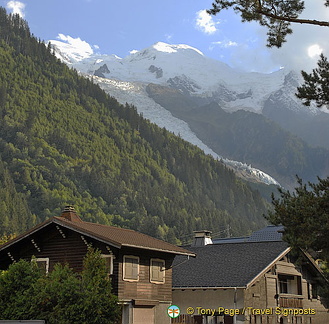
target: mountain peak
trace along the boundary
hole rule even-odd
[[[188,45],[182,44],[172,45],[174,44],[169,44],[162,42],[158,42],[151,46],[151,47],[156,50],[160,52],[173,53],[177,52],[180,50],[192,50],[203,56],[205,55],[199,50],[195,48]]]

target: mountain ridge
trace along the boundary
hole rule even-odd
[[[48,218],[59,214],[66,204],[74,205],[83,220],[133,229],[178,244],[195,230],[206,227],[218,232],[222,227],[230,225],[233,235],[242,235],[251,230],[262,227],[266,222],[262,215],[266,212],[269,205],[256,190],[252,189],[222,163],[204,154],[202,150],[143,118],[133,106],[120,104],[89,79],[80,76],[76,70],[68,68],[51,53],[51,49],[31,35],[27,23],[17,15],[7,15],[5,8],[0,8],[0,194],[1,201],[0,218],[0,235],[8,233],[19,233]]]
[[[188,100],[192,107],[195,103],[201,110],[203,105],[215,102],[219,104],[221,108],[230,113],[241,110],[248,111],[262,115],[276,123],[285,130],[300,137],[310,145],[322,145],[329,148],[329,144],[322,140],[329,131],[324,121],[329,119],[329,114],[325,114],[315,107],[305,108],[294,93],[301,80],[300,74],[294,71],[289,71],[284,69],[268,74],[240,72],[231,68],[224,63],[206,57],[195,49],[191,49],[186,45],[171,45],[163,43],[156,43],[150,47],[134,53],[122,59],[112,55],[108,60],[107,55],[95,55],[70,65],[83,73],[92,77],[100,66],[105,66],[111,73],[104,73],[97,83],[109,92],[113,91],[110,86],[104,84],[108,79],[120,82],[137,83],[146,90],[152,83],[168,88],[167,97],[170,92],[174,95],[174,88],[185,96],[183,107]],[[119,94],[125,101],[134,104],[141,112],[143,104],[142,96],[136,101],[132,90],[123,89],[126,95]],[[208,142],[207,146],[222,158],[233,159],[212,147]],[[190,109],[186,109],[187,116],[179,115],[177,109],[174,115],[188,123],[188,113]],[[289,188],[294,188],[294,180],[288,179],[282,183]],[[241,160],[242,164],[251,165],[258,165],[255,161]],[[297,120],[296,124],[304,127],[297,128],[294,124],[293,120]],[[260,165],[260,169],[268,173],[265,168]],[[147,98],[143,97],[149,102],[150,93]],[[165,108],[173,113],[173,109]],[[320,175],[326,174],[319,170]],[[185,47],[191,52],[186,52]],[[174,106],[179,106],[179,101]],[[307,175],[306,180],[311,180]],[[176,100],[180,100],[178,95]]]

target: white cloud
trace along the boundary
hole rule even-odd
[[[24,11],[25,7],[25,4],[19,1],[9,1],[6,6],[7,8],[7,9],[11,10],[13,14],[19,14],[23,19],[25,15]]]
[[[173,35],[170,34],[166,34],[165,37],[166,41],[169,42],[170,42],[173,36]]]
[[[213,45],[211,48],[213,49],[213,46],[221,46],[219,47],[226,48],[234,47],[238,46],[238,43],[233,41],[229,41],[231,40],[227,41],[218,41],[210,43]]]
[[[94,48],[98,50],[99,48],[99,46],[97,45],[93,45]]]
[[[310,71],[315,68],[321,52],[328,57],[329,53],[328,32],[328,27],[315,26],[304,24],[290,24],[293,30],[293,34],[287,37],[287,41],[281,49],[276,49],[270,50],[273,61],[288,68],[292,68],[300,70]],[[324,7],[324,1],[305,0],[305,11],[302,13],[301,18],[329,21],[329,8]]]
[[[294,32],[286,38],[287,42],[280,48],[267,48],[267,29],[255,22],[249,23],[248,22],[242,23],[235,13],[226,12],[227,16],[221,16],[221,34],[224,39],[233,39],[237,42],[237,46],[224,47],[225,41],[211,44],[209,49],[213,49],[216,46],[220,47],[220,51],[219,55],[224,55],[226,59],[225,62],[234,67],[248,71],[270,72],[283,67],[289,70],[293,69],[297,71],[303,70],[309,72],[316,67],[321,51],[325,56],[329,56],[328,27],[324,27],[305,24],[290,24]],[[329,21],[329,8],[324,7],[324,1],[305,0],[305,10],[299,17],[304,19]],[[234,21],[234,26],[227,27],[227,23]]]
[[[308,47],[308,56],[312,58],[316,56],[319,56],[322,52],[323,51],[321,47],[317,44],[315,44]]]
[[[214,18],[205,11],[207,10],[201,10],[197,12],[196,17],[196,28],[207,34],[212,34],[216,32],[217,31],[217,27],[215,26],[219,23],[217,23],[212,19]]]

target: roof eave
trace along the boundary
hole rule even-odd
[[[14,244],[30,236],[36,232],[52,223],[53,219],[54,218],[50,218],[50,219],[36,226],[29,231],[18,236],[9,241],[4,244],[0,246],[0,251],[4,250]]]
[[[86,230],[82,229],[78,226],[74,226],[72,223],[72,227],[68,222],[62,222],[59,218],[55,217],[54,220],[55,223],[67,228],[74,230],[80,233],[81,234],[86,235],[93,238],[120,249],[124,246],[126,247],[130,247],[148,250],[156,251],[174,254],[177,255],[186,255],[194,257],[197,255],[189,251],[185,252],[166,249],[154,248],[145,246],[130,244],[121,244],[118,242],[113,241],[106,238],[100,235],[96,235]]]
[[[323,278],[324,279],[328,282],[328,280],[325,276],[323,271],[315,261],[311,255],[306,250],[300,249],[310,263],[316,271],[320,272],[319,273]]]
[[[253,285],[255,281],[257,281],[259,277],[265,273],[278,261],[285,255],[289,252],[290,252],[291,248],[289,247],[288,247],[281,253],[267,266],[259,273],[248,283],[247,283],[246,287],[248,288]]]
[[[152,248],[138,245],[128,244],[122,244],[122,246],[129,247],[137,248],[142,249],[157,251],[162,252],[169,253],[177,255],[184,255],[189,256],[196,257],[196,254],[189,251],[185,252],[181,251],[170,250],[157,248]]]
[[[222,286],[206,286],[196,287],[192,287],[178,286],[180,287],[175,286],[171,288],[173,289],[171,290],[196,290],[213,289],[245,289],[248,287],[244,286],[228,286],[230,287]]]
[[[74,231],[82,235],[85,235],[92,238],[119,249],[123,246],[137,248],[147,250],[157,251],[167,253],[178,255],[183,255],[195,257],[197,255],[194,253],[186,250],[186,252],[182,251],[178,251],[167,249],[154,248],[150,247],[131,244],[121,244],[117,242],[110,240],[100,235],[95,235],[95,234],[81,228],[77,225],[73,223],[71,224],[67,221],[63,221],[58,217],[53,217],[42,223],[36,226],[29,231],[19,236],[0,246],[0,251],[4,250],[9,247],[18,242],[32,235],[41,229],[47,226],[52,223],[56,224]]]

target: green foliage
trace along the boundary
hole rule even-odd
[[[18,218],[8,222],[5,214],[0,214],[0,221],[10,227],[0,227],[0,232],[21,232],[34,224],[53,216],[60,215],[62,206],[73,205],[84,220],[134,229],[174,243],[181,243],[179,238],[201,228],[209,228],[216,232],[223,226],[230,225],[235,236],[266,224],[261,215],[267,210],[267,205],[256,191],[251,190],[246,184],[240,181],[221,163],[204,154],[201,150],[142,118],[132,106],[123,106],[88,79],[80,77],[76,71],[70,69],[50,53],[50,48],[30,36],[26,23],[16,16],[6,15],[5,10],[0,9],[0,148],[4,171],[10,181],[3,182],[4,195],[12,192],[12,197],[20,197],[22,207],[26,202],[26,208],[10,213]],[[9,206],[12,200],[2,200]]]
[[[0,237],[0,246],[4,244],[10,240],[15,238],[16,235],[14,234],[5,234],[1,236]]]
[[[83,309],[88,311],[88,316],[82,319],[87,323],[115,323],[119,318],[121,314],[121,309],[118,305],[118,300],[115,296],[111,294],[111,282],[108,278],[107,271],[104,260],[101,256],[101,252],[89,248],[86,256],[84,260],[84,269],[82,273],[82,286],[84,291],[84,295],[82,298]]]
[[[30,296],[29,291],[33,289],[33,285],[40,279],[41,273],[36,265],[26,261],[22,260],[12,264],[8,270],[3,272],[0,276],[0,319],[24,319],[29,307],[29,301],[32,296]]]
[[[297,174],[310,181],[316,180],[316,175],[322,177],[327,175],[327,170],[329,151],[321,148],[310,147],[306,143],[290,133],[285,131],[276,124],[267,119],[263,115],[241,110],[231,113],[226,112],[217,103],[212,103],[199,107],[192,101],[190,97],[162,86],[154,85],[149,85],[146,90],[151,98],[164,107],[177,117],[186,121],[197,136],[215,151],[230,159],[247,163],[273,176],[283,187],[294,188],[296,181],[294,175]],[[277,111],[279,107],[272,108]]]
[[[120,316],[120,308],[117,303],[117,298],[111,294],[111,284],[106,275],[105,261],[101,259],[100,252],[89,249],[84,261],[84,269],[81,276],[77,275],[66,265],[55,264],[54,270],[48,274],[42,273],[35,262],[30,262],[22,260],[11,265],[8,270],[0,275],[0,318],[8,320],[21,320],[44,319],[48,324],[57,323],[98,323],[116,323]]]
[[[320,251],[319,257],[328,264],[329,258],[329,242],[328,238],[329,224],[329,178],[325,179],[319,179],[318,184],[310,183],[307,185],[303,184],[301,179],[298,180],[299,185],[293,193],[287,192],[280,190],[280,199],[273,199],[274,211],[269,213],[268,220],[272,223],[277,225],[282,224],[284,227],[284,239],[294,248],[301,248],[307,250]]]
[[[323,260],[323,267],[324,275],[329,279],[329,272],[327,266],[329,263],[329,242],[328,238],[329,226],[329,177],[326,179],[317,179],[320,181],[316,184],[308,182],[308,186],[304,184],[300,178],[298,181],[299,185],[293,193],[287,192],[280,190],[280,198],[277,199],[273,198],[274,211],[268,214],[267,219],[272,223],[276,225],[284,225],[283,239],[289,243],[289,244],[298,255],[299,248],[312,253],[316,253],[318,258]],[[329,298],[329,286],[328,281],[323,283],[322,291],[320,292],[323,297]]]
[[[0,240],[0,245],[6,242],[6,238],[12,238],[13,235],[9,235],[11,234],[18,233],[23,230],[26,230],[34,225],[35,225],[35,216],[31,214],[27,203],[26,196],[22,193],[17,192],[13,179],[10,172],[7,168],[2,161],[0,155],[0,228],[0,232],[3,236]]]
[[[228,0],[215,0],[212,5],[212,9],[208,10],[208,13],[214,15],[225,9],[233,8],[236,13],[241,15],[241,18],[243,22],[257,21],[261,26],[265,26],[268,30],[267,47],[281,47],[284,42],[286,42],[286,36],[292,33],[290,26],[291,23],[298,23],[311,24],[329,27],[329,22],[323,21],[300,19],[298,18],[304,9],[304,1],[300,0],[285,0],[281,1],[275,0]],[[329,5],[328,0],[325,1],[325,6]]]
[[[317,105],[317,107],[325,106],[329,109],[329,63],[326,57],[322,53],[318,62],[318,68],[313,69],[312,73],[309,74],[304,71],[301,72],[305,82],[302,86],[297,88],[298,91],[296,95],[299,98],[304,99],[303,103],[307,106],[311,106],[310,105],[313,100]]]
[[[242,21],[257,21],[259,24],[268,28],[268,32],[267,47],[281,47],[286,40],[286,36],[292,33],[290,26],[291,23],[311,24],[320,26],[329,27],[329,22],[305,19],[298,19],[299,15],[304,9],[304,1],[300,0],[285,0],[281,1],[273,0],[240,0],[236,1],[217,0],[212,4],[213,8],[207,11],[210,14],[215,15],[221,11],[232,7],[235,12],[241,15]],[[303,99],[305,105],[309,106],[312,101],[316,102],[317,106],[320,107],[324,105],[328,108],[329,100],[329,64],[327,59],[322,53],[318,62],[318,68],[314,69],[312,73],[308,74],[304,71],[301,72],[305,82],[302,86],[297,88],[298,92],[297,97]],[[325,0],[324,6],[329,7],[329,0]]]

